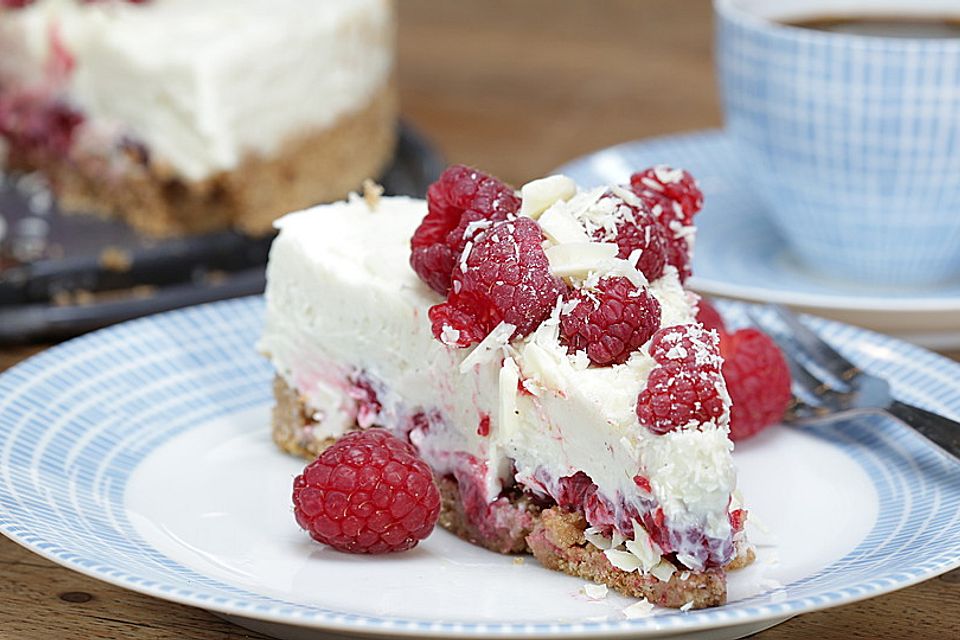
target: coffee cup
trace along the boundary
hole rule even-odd
[[[808,268],[834,278],[892,287],[931,285],[960,276],[960,7],[951,1],[714,0],[717,23],[717,60],[727,130],[743,168],[744,188],[754,189],[795,256]]]

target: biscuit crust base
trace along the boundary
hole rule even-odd
[[[305,131],[287,140],[276,153],[268,155],[249,154],[237,168],[196,181],[185,179],[160,159],[151,158],[149,151],[132,144],[125,149],[91,150],[73,149],[68,157],[11,157],[12,170],[38,171],[47,177],[62,209],[124,220],[141,232],[158,237],[181,236],[234,228],[255,237],[271,233],[273,221],[285,213],[344,198],[350,190],[357,190],[366,178],[378,178],[392,159],[396,144],[398,103],[395,87],[388,81],[362,109],[344,115],[327,128]]]
[[[675,572],[668,581],[662,582],[653,576],[625,572],[613,567],[602,552],[587,541],[583,533],[588,525],[581,514],[568,512],[558,507],[544,508],[522,494],[499,498],[490,508],[493,512],[486,526],[479,526],[467,517],[457,482],[450,477],[437,477],[443,504],[439,521],[444,528],[465,540],[497,552],[511,554],[530,553],[545,567],[607,586],[629,597],[644,598],[660,607],[679,608],[692,602],[692,609],[718,606],[726,603],[726,571],[746,566],[754,560],[754,550],[744,547],[725,569],[714,569],[701,572]],[[306,458],[313,458],[334,442],[335,438],[313,439],[310,431],[312,421],[302,397],[277,375],[274,382],[273,439],[282,451]]]

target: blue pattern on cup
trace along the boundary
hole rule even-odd
[[[727,124],[752,183],[778,228],[801,259],[809,266],[823,272],[873,283],[900,284],[931,283],[960,273],[960,40],[885,38],[823,32],[776,24],[742,10],[743,0],[717,0],[717,57]]]

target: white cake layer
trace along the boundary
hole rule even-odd
[[[247,153],[272,154],[295,135],[330,126],[340,117],[365,106],[391,76],[393,61],[393,17],[391,0],[269,0],[156,0],[136,5],[124,2],[84,4],[76,0],[40,0],[33,6],[4,14],[0,28],[0,54],[12,61],[0,64],[0,77],[15,75],[28,82],[35,82],[49,55],[55,32],[77,64],[65,87],[67,99],[86,114],[88,122],[105,130],[127,132],[149,148],[154,158],[165,161],[188,179],[196,180],[236,167]]]
[[[488,499],[495,499],[514,462],[517,480],[534,491],[554,491],[556,480],[583,470],[612,502],[622,495],[627,504],[639,504],[642,497],[633,476],[646,476],[671,528],[702,530],[710,537],[722,539],[731,536],[726,507],[736,482],[726,428],[711,424],[658,436],[639,424],[634,408],[653,362],[647,354],[637,351],[625,365],[590,368],[584,355],[569,356],[557,341],[555,328],[549,320],[533,335],[485,358],[471,357],[472,350],[449,347],[433,338],[426,311],[441,298],[424,285],[409,266],[409,239],[426,212],[425,201],[402,198],[383,198],[375,212],[359,197],[287,216],[278,223],[280,233],[272,248],[268,272],[266,324],[260,347],[283,377],[304,396],[319,423],[313,437],[337,436],[354,424],[357,414],[346,377],[363,371],[384,405],[379,423],[398,428],[416,412],[438,412],[442,419],[410,434],[429,463],[440,472],[453,472],[465,452],[486,463]],[[675,324],[692,321],[692,307],[675,299],[684,294],[672,270],[650,287]],[[485,437],[477,433],[483,415],[490,416],[490,434]],[[534,394],[516,391],[518,380]],[[479,363],[460,367],[468,356]]]

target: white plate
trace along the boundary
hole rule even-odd
[[[960,348],[960,279],[925,288],[878,288],[844,280],[841,274],[831,280],[809,271],[797,262],[749,188],[749,177],[737,161],[735,147],[722,131],[707,131],[636,141],[614,146],[575,160],[557,169],[583,185],[625,182],[632,172],[661,162],[688,169],[699,180],[705,196],[704,210],[697,217],[698,233],[691,286],[703,293],[749,301],[776,302],[809,312],[891,334],[934,349]]]
[[[769,530],[749,531],[760,546],[756,564],[730,576],[730,604],[716,609],[686,613],[661,609],[648,619],[626,620],[621,611],[631,601],[614,594],[597,603],[580,596],[582,581],[474,547],[441,530],[410,553],[381,557],[346,556],[311,542],[295,525],[290,506],[291,481],[303,463],[276,451],[269,438],[271,367],[253,351],[263,312],[258,298],[192,308],[120,325],[53,348],[0,375],[0,528],[7,536],[60,564],[112,583],[159,597],[213,610],[239,622],[284,637],[327,637],[316,633],[466,637],[650,637],[684,633],[713,638],[736,638],[800,613],[851,602],[909,585],[960,565],[960,465],[893,421],[877,417],[852,421],[830,429],[774,429],[738,447],[735,455],[748,508]],[[817,321],[814,326],[867,368],[890,377],[903,399],[960,416],[960,365],[900,342],[841,325]],[[739,306],[724,307],[735,320]]]

